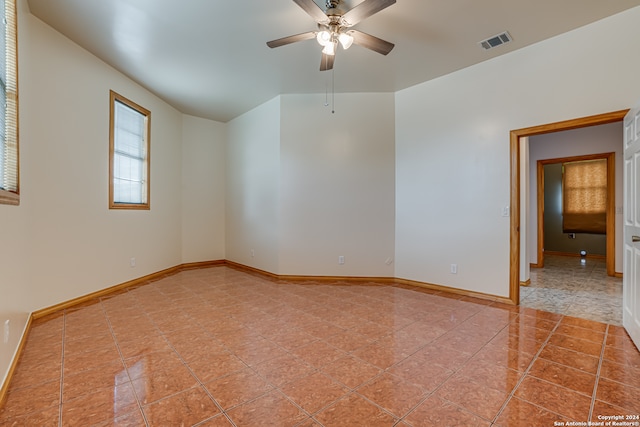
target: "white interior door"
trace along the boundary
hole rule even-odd
[[[640,193],[640,103],[629,112],[624,119],[624,256],[623,279],[623,325],[636,345],[640,350]]]

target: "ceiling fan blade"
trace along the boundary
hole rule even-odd
[[[267,44],[270,48],[274,48],[293,43],[306,40],[316,38],[316,32],[307,32],[282,38],[274,40],[267,42]]]
[[[300,7],[318,23],[327,23],[329,20],[327,16],[321,8],[312,0],[292,0]]]
[[[325,71],[333,69],[333,67],[335,59],[335,55],[329,55],[322,53],[321,63],[320,67],[320,71]]]
[[[349,27],[355,25],[361,21],[378,12],[396,3],[396,0],[364,0],[364,1],[345,13],[342,18],[345,23],[345,26]]]
[[[387,55],[394,47],[394,44],[384,40],[360,31],[356,30],[351,30],[347,33],[352,36],[354,39],[353,43],[374,51],[379,53],[383,55]]]

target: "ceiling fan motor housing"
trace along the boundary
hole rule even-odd
[[[325,4],[327,9],[333,9],[337,7],[340,3],[340,0],[326,0]]]

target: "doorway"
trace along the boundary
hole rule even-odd
[[[521,185],[520,168],[521,156],[520,139],[526,137],[605,124],[622,121],[629,110],[623,110],[614,112],[593,116],[526,128],[510,131],[510,209],[511,213],[510,222],[510,251],[509,298],[513,304],[520,305],[520,247],[522,230],[520,230],[521,214]]]
[[[557,205],[556,209],[545,209],[545,200],[549,198],[555,199],[557,194],[550,195],[544,178],[557,170],[559,174],[563,164],[599,160],[606,162],[606,203],[605,248],[600,255],[604,255],[606,260],[606,270],[608,276],[615,276],[615,161],[615,153],[606,153],[550,159],[537,160],[536,176],[537,186],[536,196],[537,226],[537,257],[536,262],[532,263],[532,267],[543,268],[545,264],[544,260],[550,246],[545,245],[545,225],[548,221],[549,211],[555,212],[557,216],[561,216],[561,207]],[[563,245],[556,242],[556,246],[563,248],[559,252],[565,255],[580,256],[580,249],[567,253],[576,248],[585,249],[589,246],[597,246],[595,239],[601,236],[584,234],[573,232],[567,236],[576,242],[576,236],[584,242],[582,247],[568,244]],[[561,189],[554,192],[559,194],[562,201]],[[559,239],[560,229],[554,238]],[[588,255],[590,251],[586,250],[584,254]]]

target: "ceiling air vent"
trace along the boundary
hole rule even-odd
[[[479,45],[486,50],[494,48],[512,41],[511,35],[507,32],[502,33],[494,36],[480,42],[479,41]]]

